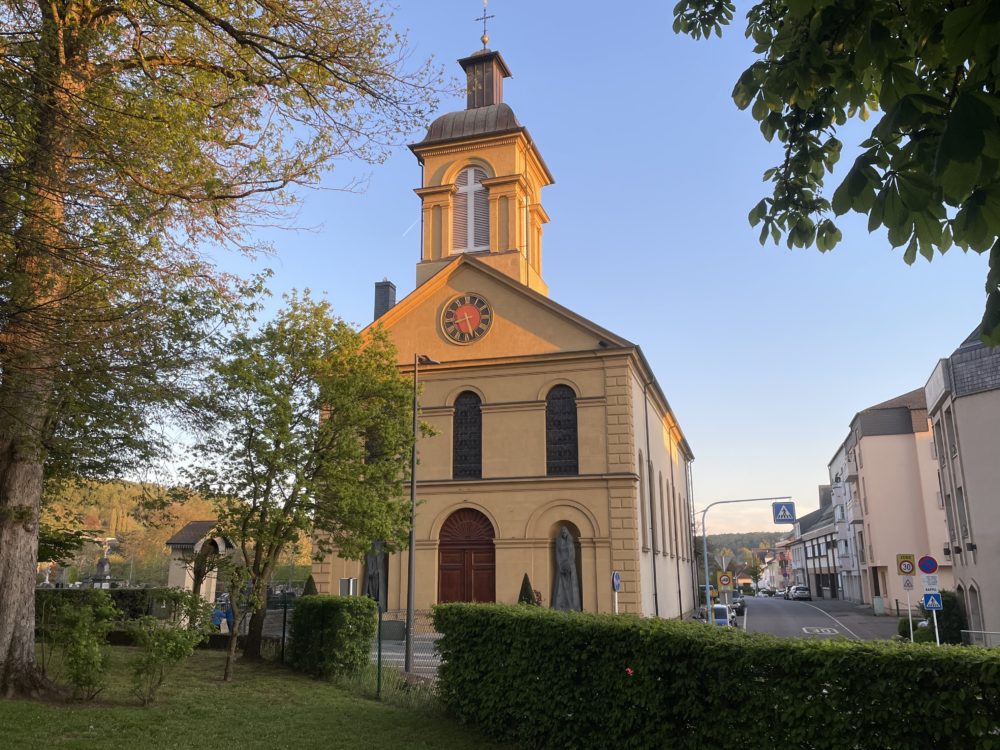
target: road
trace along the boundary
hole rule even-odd
[[[779,598],[746,597],[747,606],[745,616],[739,619],[739,625],[750,633],[769,633],[776,636],[815,638],[831,638],[842,637],[854,640],[878,640],[891,638],[896,632],[897,618],[888,616],[875,617],[869,608],[860,607],[852,603],[836,600],[790,601]]]

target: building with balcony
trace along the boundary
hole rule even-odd
[[[839,483],[845,486],[834,494],[844,509],[842,521],[837,521],[838,559],[842,560],[846,540],[847,560],[853,556],[858,572],[855,578],[845,567],[842,579],[852,599],[871,604],[878,614],[900,602],[905,608],[906,592],[896,568],[896,554],[924,555],[941,552],[947,537],[944,505],[939,499],[936,461],[924,389],[918,389],[858,412],[851,421],[849,434],[828,466],[834,487]],[[940,587],[950,589],[953,585],[950,560],[939,560]],[[851,590],[854,577],[861,591]]]
[[[976,641],[1000,646],[1000,631],[1000,596],[990,584],[1000,566],[1000,463],[997,446],[1000,435],[1000,349],[989,349],[980,341],[978,328],[947,358],[939,361],[926,385],[925,390],[937,459],[938,502],[943,505],[946,518],[946,534],[942,546],[935,550],[935,556],[950,561],[955,581],[955,589],[966,608],[967,619]]]

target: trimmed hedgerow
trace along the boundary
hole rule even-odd
[[[439,693],[451,712],[495,738],[528,747],[701,749],[708,747],[870,748],[911,750],[917,747],[961,750],[1000,747],[1000,654],[981,649],[913,645],[908,643],[782,639],[700,624],[500,605],[445,604],[434,608],[434,623],[440,637]]]
[[[91,606],[97,597],[109,596],[120,614],[123,621],[136,620],[148,614],[162,614],[157,610],[169,609],[178,594],[179,589],[163,588],[140,589],[136,588],[104,589],[49,589],[39,588],[35,590],[36,621],[40,626],[44,619],[43,613],[53,606],[63,603],[69,603],[79,606]]]
[[[375,601],[367,597],[305,596],[297,600],[292,619],[292,635],[289,651],[289,662],[295,669],[318,677],[327,678],[359,672],[368,662],[371,644],[376,634],[377,613]]]

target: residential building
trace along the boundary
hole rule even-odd
[[[834,512],[836,561],[838,569],[837,573],[840,598],[850,601],[860,603],[864,602],[859,563],[859,554],[863,556],[863,543],[859,543],[859,539],[863,539],[863,526],[862,511],[858,495],[854,492],[855,484],[847,481],[848,471],[853,468],[853,459],[849,458],[843,443],[827,466],[831,483],[831,498]]]
[[[965,606],[969,626],[975,642],[1000,646],[1000,598],[992,581],[1000,567],[1000,463],[998,449],[1000,434],[1000,348],[991,349],[982,344],[978,328],[949,357],[938,362],[925,388],[937,458],[938,502],[943,505],[946,517],[946,533],[943,545],[934,549],[935,556],[951,563],[956,591]]]
[[[807,586],[814,598],[838,598],[837,559],[836,555],[834,515],[831,488],[827,484],[818,487],[820,508],[796,519],[791,546],[793,560],[794,584]]]
[[[849,434],[828,467],[845,487],[837,493],[838,501],[844,508],[844,523],[834,525],[848,540],[848,551],[854,550],[860,584],[860,599],[880,613],[897,606],[905,607],[907,596],[902,576],[897,573],[896,558],[897,554],[912,554],[918,557],[942,550],[947,536],[943,504],[938,501],[937,466],[923,388],[859,411],[851,421]],[[953,588],[950,560],[943,559],[939,571],[940,587]],[[839,537],[840,550],[844,550],[843,537]]]
[[[432,123],[424,139],[410,147],[422,167],[422,256],[417,264],[416,289],[396,305],[385,290],[373,324],[387,331],[399,351],[398,367],[413,378],[419,354],[429,363],[419,365],[420,416],[435,432],[418,440],[414,601],[418,610],[449,600],[515,602],[525,573],[547,607],[553,602],[557,537],[565,527],[575,546],[580,605],[587,612],[613,611],[612,572],[620,572],[619,611],[677,618],[695,608],[690,467],[693,455],[664,392],[639,346],[549,299],[542,273],[542,227],[550,219],[542,206],[542,190],[554,181],[537,145],[502,97],[502,81],[511,74],[499,52],[483,49],[460,61],[468,82],[466,109],[441,116]],[[403,608],[407,598],[408,556],[405,551],[382,558],[387,579],[379,594],[388,610]],[[331,555],[313,567],[319,592],[336,592],[340,581],[366,577],[362,564]]]

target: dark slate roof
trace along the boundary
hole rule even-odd
[[[926,397],[924,388],[919,388],[910,392],[867,408],[863,411],[898,408],[904,407],[913,410],[926,410]]]
[[[990,390],[1000,389],[1000,348],[992,349],[981,342],[981,326],[978,326],[950,357],[951,386],[955,396],[964,396]]]
[[[798,520],[800,538],[807,533],[828,523],[832,523],[834,519],[834,513],[832,507],[824,507],[800,517]]]
[[[432,122],[425,137],[420,145],[476,136],[517,131],[522,127],[518,122],[510,105],[502,103],[448,113],[439,117]]]
[[[213,530],[217,524],[217,520],[201,520],[199,521],[193,521],[188,523],[166,542],[166,546],[177,547],[192,547],[196,544]]]
[[[926,396],[924,388],[919,388],[905,394],[867,408],[856,414],[851,424],[853,430],[860,436],[868,436],[902,434],[924,432],[928,431],[927,418]]]

